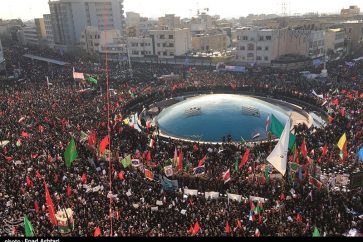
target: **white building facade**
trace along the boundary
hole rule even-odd
[[[125,23],[123,5],[123,0],[59,0],[57,1],[49,1],[49,5],[52,25],[53,25],[53,35],[55,44],[68,45],[75,45],[79,44],[81,32],[88,26],[92,26],[97,28],[102,31],[103,30],[118,29],[123,34]]]
[[[153,51],[154,55],[156,55],[160,58],[174,58],[174,56],[179,56],[184,55],[192,50],[192,38],[191,34],[190,29],[184,28],[186,29],[160,30],[153,30],[149,31],[149,35],[152,39]]]

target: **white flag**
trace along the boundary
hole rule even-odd
[[[284,176],[286,172],[287,162],[288,147],[289,143],[290,127],[290,118],[289,118],[285,125],[283,132],[277,144],[271,153],[267,158],[268,163],[269,162]]]

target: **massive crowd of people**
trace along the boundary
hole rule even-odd
[[[146,63],[133,63],[132,79],[128,69],[128,63],[110,64],[108,76],[104,67],[87,61],[46,51],[4,47],[8,71],[21,67],[21,80],[3,80],[0,84],[0,141],[10,141],[1,147],[0,171],[0,236],[24,236],[24,225],[19,223],[26,214],[33,226],[35,236],[60,236],[59,228],[50,223],[45,195],[44,181],[47,185],[56,211],[66,208],[73,209],[74,227],[69,234],[73,236],[93,236],[97,227],[103,236],[311,236],[316,227],[322,236],[341,236],[350,229],[355,228],[362,233],[363,193],[362,188],[337,190],[324,184],[320,189],[309,183],[309,177],[315,175],[315,170],[308,167],[320,166],[322,170],[332,170],[347,173],[362,171],[362,164],[356,156],[363,143],[363,63],[359,62],[352,66],[347,66],[343,60],[328,64],[329,77],[323,80],[309,80],[303,77],[295,70],[277,70],[266,68],[242,74],[216,73],[209,67],[188,67],[173,65]],[[207,93],[211,92],[247,93],[300,102],[305,108],[328,113],[329,121],[326,127],[309,127],[300,124],[294,128],[297,150],[305,139],[312,165],[300,154],[298,158],[302,171],[295,173],[288,172],[284,179],[265,179],[263,167],[274,143],[227,143],[213,144],[166,139],[158,135],[153,128],[144,129],[140,132],[122,120],[132,113],[139,113],[146,106],[156,101],[189,93]],[[181,171],[174,167],[174,174],[168,178],[178,181],[179,189],[175,191],[165,190],[158,179],[159,175],[164,175],[163,167],[173,163],[175,149],[183,151],[184,163],[190,167]],[[82,141],[82,132],[97,131],[97,144],[110,132],[111,163],[97,155],[97,145],[91,146]],[[118,160],[128,155],[140,160],[145,168],[154,172],[154,181],[146,178],[143,169],[125,168]],[[68,61],[71,65],[59,66],[21,57],[25,52]],[[77,83],[72,76],[73,66],[77,71],[98,75],[98,85]],[[72,136],[75,140],[78,156],[69,169],[65,166],[64,152]],[[336,144],[344,132],[347,136],[347,157],[342,160]],[[252,149],[247,163],[239,169],[234,169],[236,160],[240,160],[247,148]],[[192,171],[205,156],[205,174],[197,177]],[[180,74],[181,78],[177,80],[161,80],[155,77],[172,73]],[[107,87],[116,91],[110,95],[110,124],[108,125]],[[215,199],[206,199],[203,194],[210,191],[217,191],[222,195]],[[226,193],[243,195],[242,201],[227,200]],[[225,184],[221,173],[231,169],[231,180]],[[93,85],[95,91],[90,93],[81,92],[82,85]],[[198,196],[184,195],[183,189],[197,189]],[[249,196],[265,198],[264,203],[249,201]],[[323,99],[312,94],[312,90],[324,95]],[[108,195],[111,187],[113,197],[111,204]],[[327,154],[323,155],[323,145],[327,145]],[[94,192],[87,188],[102,187]],[[150,146],[150,139],[156,140],[154,146]],[[258,206],[264,208],[260,211],[253,208]],[[294,154],[290,150],[289,161]],[[105,84],[109,76],[109,86]],[[51,84],[47,85],[46,76]]]

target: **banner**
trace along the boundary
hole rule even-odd
[[[178,181],[176,180],[171,180],[164,176],[159,175],[159,179],[161,184],[162,185],[164,190],[169,191],[175,191],[179,188],[178,185]]]
[[[198,190],[186,189],[184,189],[184,194],[187,195],[197,196],[198,194]]]
[[[173,170],[172,165],[168,165],[170,166],[165,166],[164,168],[164,172],[167,177],[169,177],[173,175]]]
[[[316,179],[311,176],[309,176],[309,184],[319,189],[321,189],[322,183]]]
[[[264,203],[267,201],[268,201],[268,199],[260,197],[250,196],[249,195],[249,200],[252,201],[256,201]]]
[[[140,166],[141,164],[140,160],[138,159],[132,159],[131,162],[132,167],[136,167],[135,168]]]
[[[209,199],[218,199],[219,197],[219,192],[216,192],[213,191],[209,192],[205,192],[205,198],[207,199],[211,198]]]
[[[238,202],[241,202],[242,199],[242,195],[233,194],[227,193],[228,200],[229,199],[234,200]]]

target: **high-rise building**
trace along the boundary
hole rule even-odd
[[[53,26],[52,28],[51,15],[49,14],[44,14],[43,16],[45,28],[46,38],[46,45],[47,45],[52,48],[54,47]]]
[[[23,37],[21,42],[26,45],[37,45],[37,46],[46,44],[45,43],[46,37],[46,31],[45,27],[44,20],[43,18],[38,18],[34,19],[34,25],[25,27],[21,30]]]
[[[81,33],[87,26],[92,26],[98,28],[99,31],[114,29],[118,30],[123,34],[125,23],[123,5],[123,0],[59,0],[55,1],[49,1],[49,5],[52,25],[53,25],[53,35],[55,44],[73,46],[79,44]]]
[[[359,6],[349,6],[349,8],[347,9],[341,9],[341,16],[344,17],[351,17],[357,15],[361,14],[360,13],[360,8],[357,7]]]
[[[1,73],[4,69],[5,71],[5,61],[3,51],[1,40],[0,41],[0,71]]]

